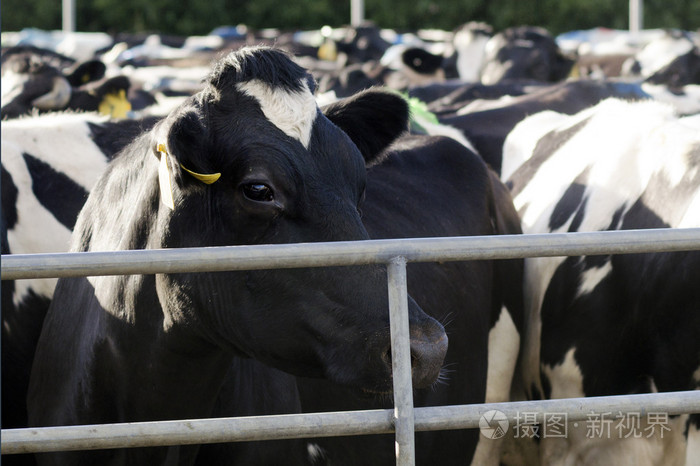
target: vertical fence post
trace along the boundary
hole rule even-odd
[[[415,432],[410,349],[406,268],[406,259],[402,257],[394,257],[387,266],[391,340],[392,350],[392,366],[393,380],[396,462],[397,466],[411,466],[415,464]]]
[[[629,29],[631,33],[637,35],[643,28],[643,0],[629,0]]]
[[[75,32],[76,28],[76,19],[75,4],[75,0],[62,0],[62,29],[64,33]]]
[[[364,21],[364,0],[351,0],[351,25],[356,27],[361,25]]]

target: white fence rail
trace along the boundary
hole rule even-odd
[[[584,420],[592,414],[610,412],[634,413],[663,412],[669,415],[700,412],[700,391],[457,406],[414,408],[412,403],[406,285],[406,262],[448,261],[547,256],[594,255],[700,250],[700,228],[549,234],[407,239],[304,244],[192,248],[188,249],[18,255],[2,255],[2,280],[97,275],[165,273],[352,265],[382,263],[387,265],[392,343],[392,358],[394,381],[394,410],[384,410],[135,423],[2,430],[2,454],[201,443],[386,433],[395,432],[397,445],[397,465],[409,465],[415,462],[414,431],[476,428],[482,414],[493,409],[501,410],[510,421],[520,412],[536,413],[540,422],[545,412],[565,413],[568,421]]]
[[[167,421],[58,427],[2,430],[2,454],[23,453],[193,444],[354,435],[394,433],[393,409],[343,412]],[[566,421],[585,421],[605,413],[634,413],[643,417],[648,413],[663,413],[673,415],[700,411],[700,391],[687,391],[632,395],[451,406],[415,408],[415,431],[428,431],[478,428],[481,416],[491,410],[503,412],[512,426],[520,413],[534,414],[538,422],[542,422],[544,415],[554,413],[568,413]]]
[[[104,252],[2,255],[1,280],[97,275],[139,274],[217,271],[232,270],[360,265],[374,263],[387,263],[394,257],[405,257],[408,262],[452,261],[555,256],[620,254],[632,253],[700,250],[700,228],[662,229],[516,235],[399,239],[320,243],[306,243],[274,245],[238,246],[153,250],[137,250]]]

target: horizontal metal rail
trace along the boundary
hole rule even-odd
[[[700,249],[700,228],[660,229],[567,233],[403,239],[246,246],[235,246],[153,250],[138,250],[105,252],[2,255],[2,280],[98,275],[141,274],[218,271],[354,265],[388,263],[393,257],[402,256],[409,262],[450,261],[511,258],[683,251]]]
[[[388,265],[389,292],[394,294],[391,321],[399,323],[396,314],[405,314],[405,263],[557,256],[614,254],[700,250],[700,228],[550,234],[375,240],[346,242],[103,252],[12,255],[2,255],[2,280],[98,275],[168,273],[355,265],[379,263]],[[2,454],[203,443],[386,433],[396,432],[398,449],[397,464],[414,464],[412,431],[476,428],[484,412],[497,409],[511,422],[523,411],[541,421],[546,413],[566,414],[568,421],[584,420],[593,413],[644,413],[656,411],[669,415],[700,412],[700,391],[606,397],[421,408],[413,408],[410,393],[404,391],[403,400],[395,399],[395,410],[357,411],[353,412],[190,420],[2,430]],[[392,328],[392,338],[405,339],[400,330]],[[410,374],[404,374],[402,386],[410,386]],[[408,363],[406,354],[398,359]]]
[[[168,421],[2,430],[1,454],[136,447],[280,439],[375,434],[384,434],[394,432],[392,409],[343,412]],[[669,416],[686,413],[700,413],[700,391],[675,392],[597,397],[418,408],[414,409],[416,431],[427,431],[478,428],[482,415],[493,410],[500,411],[512,426],[524,412],[532,415],[531,419],[543,423],[544,416],[551,413],[566,414],[566,422],[588,421],[592,415],[609,413],[636,414],[664,413]]]

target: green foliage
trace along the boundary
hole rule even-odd
[[[128,32],[159,32],[178,35],[206,34],[217,26],[245,24],[254,29],[274,27],[285,29],[317,29],[324,25],[340,26],[348,23],[350,15],[350,0],[291,0],[284,2],[277,0],[211,0],[204,2],[197,0],[75,0],[77,7],[77,29],[81,31]],[[599,27],[625,29],[628,25],[628,0],[410,0],[365,0],[366,17],[379,26],[407,30],[423,28],[437,28],[449,30],[469,21],[476,20],[491,24],[496,31],[515,25],[538,25],[546,28],[555,35],[566,31]],[[1,28],[5,31],[15,31],[30,27],[51,30],[61,28],[61,2],[56,0],[2,0]],[[692,30],[700,26],[700,3],[696,0],[645,0],[644,5],[644,25],[648,28],[665,27]]]

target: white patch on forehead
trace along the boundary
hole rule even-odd
[[[280,88],[273,88],[259,80],[251,80],[237,85],[238,89],[246,94],[255,98],[258,102],[264,114],[272,123],[289,136],[299,140],[307,149],[310,141],[313,124],[317,114],[317,104],[305,81],[301,79],[302,92],[293,92]]]

